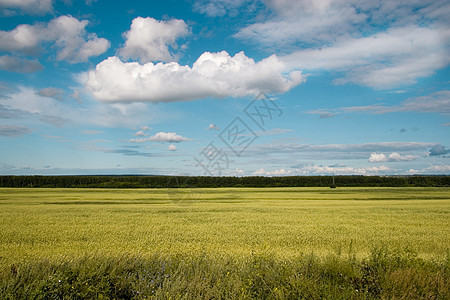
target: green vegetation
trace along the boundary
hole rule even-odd
[[[320,260],[314,255],[301,256],[296,259],[277,260],[270,256],[253,254],[249,257],[238,259],[228,259],[207,256],[162,258],[157,256],[144,258],[136,257],[81,259],[58,264],[46,261],[24,265],[13,265],[10,271],[1,276],[0,296],[4,299],[153,299],[381,299],[446,299],[450,296],[449,283],[449,264],[444,265],[434,262],[424,262],[407,255],[389,253],[377,248],[367,260],[360,262],[355,259],[343,258],[337,255],[330,255]]]
[[[288,188],[140,189],[0,189],[0,298],[143,298],[147,297],[196,299],[201,298],[345,299],[410,298],[445,299],[450,298],[450,223],[450,188],[339,188],[335,189],[323,188]]]
[[[173,176],[0,176],[0,187],[33,187],[56,188],[75,188],[79,187],[86,188],[177,188],[181,187],[200,188],[227,187],[326,187],[333,184],[333,180],[332,176],[293,176],[271,177],[258,176],[238,177],[223,177],[197,176],[193,177]],[[342,187],[450,187],[450,176],[441,175],[443,176],[335,176],[335,185]]]

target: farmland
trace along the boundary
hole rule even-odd
[[[394,282],[398,272],[407,272],[411,281],[418,280],[417,288],[405,293],[448,296],[450,228],[450,188],[226,188],[204,189],[20,189],[1,188],[0,193],[0,264],[3,296],[11,294],[20,282],[26,285],[27,297],[47,284],[50,276],[68,269],[79,276],[70,280],[62,276],[68,290],[59,290],[64,295],[97,297],[102,293],[120,298],[117,287],[110,278],[107,288],[95,287],[88,291],[76,285],[83,277],[76,272],[81,272],[92,283],[94,271],[105,269],[105,276],[116,270],[118,278],[122,271],[131,269],[140,274],[144,266],[158,269],[163,261],[173,268],[164,272],[181,282],[168,284],[167,278],[148,288],[134,286],[138,280],[122,279],[119,284],[130,293],[122,297],[154,296],[158,298],[183,296],[195,298],[222,297],[250,298],[254,297],[290,298],[323,295],[345,295],[358,298],[378,297],[390,291],[389,286],[383,286],[383,276],[394,276],[389,282]],[[325,291],[307,291],[293,284],[288,287],[281,285],[288,278],[295,281],[307,263],[316,266],[316,271],[301,280],[312,280],[311,287],[323,280],[323,271],[331,269],[350,278],[342,287],[348,294],[338,292],[334,276]],[[379,282],[374,289],[361,268],[371,263],[375,266],[385,266]],[[183,289],[183,280],[195,281],[200,274],[209,283],[189,292],[189,288]],[[38,282],[16,278],[34,272],[45,274]],[[261,289],[254,290],[255,283],[262,273],[267,276]],[[419,289],[423,286],[431,286],[431,291]],[[261,268],[257,274],[250,266]],[[221,290],[212,292],[212,286]],[[71,288],[79,294],[70,294]],[[258,294],[266,289],[268,294]],[[57,286],[47,291],[58,290]]]

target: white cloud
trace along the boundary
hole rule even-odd
[[[397,162],[402,161],[412,161],[417,159],[418,157],[414,155],[402,155],[396,152],[392,153],[388,156],[389,161],[393,161]]]
[[[89,57],[98,55],[103,53],[108,49],[110,45],[109,41],[103,38],[98,38],[95,33],[87,34],[85,28],[88,24],[87,20],[80,21],[72,16],[61,16],[49,22],[46,34],[48,34],[50,39],[54,41],[56,47],[60,49],[57,55],[57,60],[66,60],[72,62],[80,62],[87,61]]]
[[[328,110],[324,109],[319,109],[315,110],[309,111],[306,113],[311,114],[315,114],[319,115],[320,119],[325,119],[334,117],[336,114],[337,113],[333,113]]]
[[[436,143],[410,142],[385,142],[371,143],[349,144],[303,144],[292,142],[282,140],[268,144],[254,144],[251,148],[247,149],[245,155],[255,160],[254,164],[267,164],[271,159],[275,159],[274,164],[290,164],[294,168],[298,168],[295,162],[302,161],[331,161],[335,162],[339,161],[354,160],[367,161],[372,153],[387,153],[383,155],[389,160],[389,153],[406,153],[409,155],[400,155],[404,161],[417,159],[429,150]],[[395,154],[390,161],[395,161]]]
[[[88,40],[85,41],[80,39],[78,41],[78,45],[74,45],[71,52],[65,56],[61,57],[60,55],[59,59],[63,59],[67,60],[71,62],[82,62],[87,61],[90,57],[97,56],[105,52],[110,46],[110,42],[103,38],[98,38],[96,34],[93,33],[88,35]],[[72,43],[72,41],[69,42]]]
[[[354,6],[346,1],[323,1],[301,0],[294,1],[286,0],[267,0],[265,4],[276,13],[273,17],[265,18],[266,21],[252,24],[240,30],[235,36],[241,39],[255,41],[265,46],[287,46],[300,41],[307,44],[315,44],[326,41],[330,42],[340,36],[345,35],[350,31],[354,31],[355,25],[365,21],[367,16],[362,13],[358,13]]]
[[[266,171],[262,168],[259,169],[254,172],[253,171],[253,175],[264,175]]]
[[[20,86],[14,91],[8,92],[5,97],[0,99],[0,116],[5,115],[14,119],[10,122],[27,122],[22,125],[31,125],[35,127],[43,121],[54,125],[61,126],[67,121],[72,124],[91,125],[110,127],[134,128],[145,122],[160,120],[166,118],[166,114],[157,107],[151,107],[144,103],[120,104],[103,104],[96,101],[87,101],[81,105],[77,103],[69,101],[59,101],[53,98],[45,97],[38,95],[34,89],[27,87]],[[19,116],[27,116],[26,121]]]
[[[449,173],[450,171],[450,165],[435,165],[426,169],[428,171],[432,171],[442,173],[444,172]]]
[[[392,170],[388,167],[384,165],[377,167],[370,167],[363,169],[367,172],[375,172],[373,173],[386,172],[390,171]]]
[[[141,130],[137,132],[133,135],[136,136],[146,136],[147,134],[143,131]]]
[[[409,172],[411,174],[450,174],[450,165],[432,165],[432,166],[424,168],[419,170],[415,169],[410,169]]]
[[[223,16],[228,13],[232,15],[237,15],[239,8],[244,7],[248,10],[252,11],[256,8],[257,0],[200,0],[196,0],[193,5],[193,9],[198,12],[207,15],[211,17],[218,17]]]
[[[178,148],[174,145],[172,144],[168,146],[168,150],[171,151],[176,151],[177,149]]]
[[[233,172],[233,175],[237,176],[242,175],[246,172],[245,171],[241,169],[237,168],[235,168]]]
[[[159,21],[149,17],[145,18],[137,17],[132,22],[130,30],[123,35],[126,39],[125,46],[118,52],[121,56],[127,59],[137,59],[142,63],[146,63],[152,61],[162,61],[166,62],[171,61],[176,61],[176,58],[169,49],[169,45],[174,49],[178,48],[174,41],[179,38],[189,34],[189,30],[187,25],[183,20],[175,19],[167,21]]]
[[[184,141],[188,141],[189,139],[173,132],[159,132],[154,135],[149,137],[142,138],[130,139],[130,142],[138,143],[142,143],[150,141],[153,141],[163,143],[167,142],[172,143],[178,143]]]
[[[243,28],[237,33],[236,37],[258,43],[264,46],[271,46],[287,48],[291,45],[299,44],[304,45],[322,46],[331,44],[341,39],[349,37],[363,37],[369,30],[373,32],[378,28],[395,27],[401,27],[419,23],[423,24],[432,23],[447,26],[448,17],[446,13],[450,11],[450,4],[444,0],[402,1],[391,1],[387,0],[375,1],[341,0],[337,1],[323,0],[319,1],[313,0],[264,0],[267,7],[273,11],[260,21]]]
[[[8,55],[2,55],[4,56],[0,56],[0,69],[12,72],[23,73],[32,73],[40,70],[44,68],[43,67],[37,60],[32,60],[16,57],[15,57]]]
[[[10,9],[15,10],[17,9],[29,14],[38,15],[49,13],[53,12],[52,0],[0,0],[0,8],[3,14],[10,14],[14,12]]]
[[[288,175],[292,173],[292,171],[291,170],[279,169],[271,171],[266,170],[262,168],[261,168],[252,173],[254,174],[252,175],[262,175],[275,176]]]
[[[78,116],[78,119],[83,120],[88,123],[109,127],[119,127],[134,128],[141,124],[150,120],[155,121],[167,118],[167,116],[162,110],[157,107],[148,105],[144,103],[131,103],[127,104],[115,103],[113,104],[95,103],[94,107],[86,111],[80,110],[77,111],[78,114],[83,114],[82,116]]]
[[[241,51],[232,57],[225,51],[215,53],[204,52],[191,67],[179,65],[178,63],[149,63],[142,65],[136,62],[124,63],[117,57],[111,57],[98,64],[95,70],[90,71],[86,85],[96,99],[106,102],[165,102],[186,101],[211,97],[221,98],[226,97],[240,97],[256,94],[261,91],[269,93],[287,91],[303,82],[304,78],[299,70],[284,74],[285,65],[275,54],[258,62],[256,62]]]
[[[56,60],[66,60],[73,63],[86,61],[92,56],[96,56],[103,53],[108,49],[110,45],[109,41],[103,38],[98,38],[95,33],[87,33],[85,28],[88,24],[87,20],[80,21],[70,15],[66,15],[51,20],[48,24],[20,25],[10,31],[0,31],[0,39],[2,42],[0,45],[0,50],[12,52],[17,52],[32,55],[37,53],[41,43],[50,42],[57,50]]]
[[[371,153],[369,160],[369,162],[386,162],[388,160],[385,154],[381,153],[377,153],[373,152],[375,153]]]
[[[281,58],[287,64],[295,68],[312,71],[331,70],[344,72],[345,76],[334,82],[341,84],[351,82],[382,89],[395,87],[404,84],[414,84],[418,78],[431,75],[436,70],[447,66],[450,62],[447,46],[450,42],[450,29],[436,29],[414,26],[389,29],[385,32],[377,33],[371,36],[360,38],[347,38],[337,42],[332,46],[315,49],[300,50]]]
[[[325,174],[346,175],[371,175],[386,174],[393,171],[389,167],[382,165],[382,166],[363,168],[365,167],[356,168],[348,166],[341,166],[337,167],[327,166],[318,166],[312,165],[314,166],[305,166],[301,168],[296,170],[296,173],[303,175],[321,175]]]
[[[379,142],[377,143],[344,144],[325,144],[321,145],[313,144],[300,144],[296,143],[280,144],[272,144],[256,145],[252,147],[251,151],[271,152],[288,153],[324,152],[334,153],[333,156],[340,152],[341,153],[349,154],[352,156],[358,153],[367,154],[375,152],[388,152],[421,151],[434,146],[436,143],[410,142]]]
[[[372,153],[371,154],[369,158],[369,162],[394,162],[411,161],[416,160],[418,157],[414,155],[402,155],[397,152],[390,153],[388,157],[383,153],[374,153],[376,152]]]
[[[291,129],[273,128],[268,130],[256,132],[258,136],[267,135],[282,135],[291,132],[293,132],[293,130]]]
[[[40,24],[34,25],[35,26],[30,25],[22,24],[10,31],[0,31],[0,39],[2,42],[0,45],[0,50],[7,51],[19,51],[27,53],[32,53],[37,51],[37,46],[40,40],[44,38],[40,36],[40,32],[44,31],[44,27]]]
[[[450,10],[450,2],[441,0],[407,1],[358,1],[354,0],[324,1],[302,0],[295,1],[285,0],[265,0],[266,5],[273,11],[265,16],[264,21],[251,24],[238,32],[235,37],[267,49],[272,52],[289,54],[282,58],[290,66],[306,71],[333,71],[335,76],[340,76],[333,82],[339,84],[354,83],[379,89],[387,89],[416,83],[419,78],[432,75],[436,70],[446,67],[450,62],[448,51],[450,43],[450,33],[447,14]]]
[[[186,141],[189,139],[173,132],[159,132],[152,136],[149,139],[149,140],[163,143],[164,142],[175,142],[177,143],[182,141]]]
[[[431,94],[409,98],[397,105],[388,106],[379,104],[362,106],[343,107],[331,110],[321,109],[306,112],[312,114],[317,114],[334,115],[344,113],[363,113],[380,114],[400,112],[410,112],[433,113],[438,113],[442,115],[450,115],[450,91],[445,90],[443,91],[438,91]],[[446,124],[442,125],[446,127]]]
[[[220,130],[220,128],[214,124],[209,124],[208,128],[206,129],[211,130]]]
[[[30,88],[24,87],[18,87],[18,91],[12,93],[8,93],[7,98],[1,99],[2,105],[10,109],[21,111],[24,113],[32,115],[39,115],[43,113],[47,113],[47,114],[53,111],[49,109],[52,107],[56,108],[54,104],[56,101],[53,99],[47,97],[43,97],[37,94],[35,90]]]
[[[437,92],[423,96],[410,98],[405,101],[399,105],[395,106],[376,105],[349,107],[341,108],[347,112],[368,112],[378,114],[398,112],[407,112],[414,111],[428,113],[439,113],[445,115],[450,115],[450,91],[439,91]]]
[[[63,100],[64,91],[62,89],[58,88],[49,87],[49,88],[40,89],[37,93],[39,95],[45,97],[53,98],[59,100]]]

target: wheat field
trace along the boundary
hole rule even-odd
[[[331,256],[334,265],[353,270],[350,277],[365,278],[366,261],[373,261],[376,267],[380,258],[376,249],[385,249],[390,254],[389,266],[394,261],[413,262],[421,260],[414,268],[429,263],[438,263],[438,267],[432,267],[418,286],[430,286],[430,282],[438,284],[431,295],[442,294],[440,288],[448,283],[450,232],[450,188],[226,188],[204,189],[18,189],[1,188],[0,195],[0,267],[4,285],[4,296],[17,292],[17,282],[37,288],[40,296],[42,283],[53,284],[48,276],[36,282],[32,279],[26,284],[15,277],[17,272],[52,274],[61,266],[72,263],[78,266],[83,262],[101,266],[132,258],[142,260],[141,267],[155,260],[168,262],[179,261],[176,274],[190,274],[192,266],[180,262],[201,260],[197,268],[207,268],[215,281],[230,272],[225,270],[231,264],[247,275],[246,265],[254,265],[254,257],[266,257],[275,266],[289,264],[303,269],[307,256],[323,263],[319,269],[327,267]],[[292,285],[281,294],[274,293],[272,286],[266,295],[248,294],[254,287],[240,274],[230,283],[236,290],[233,297],[248,298],[270,297],[281,299],[290,298]],[[161,283],[147,291],[151,295],[165,291],[167,298],[186,295],[186,290],[170,290],[183,284]],[[340,294],[335,288],[326,290],[326,295],[353,295],[365,287],[354,288],[355,282],[352,278],[348,294]],[[369,286],[363,299],[380,296],[381,290],[370,288],[371,284],[360,280]],[[57,295],[68,295],[80,278],[68,280],[68,289]],[[220,293],[211,298],[229,298],[223,296],[231,290],[226,284]],[[319,284],[323,277],[319,271],[311,285]],[[88,295],[98,297],[98,290],[94,289]],[[270,267],[276,276],[280,276],[277,267]],[[43,262],[53,267],[34,267]],[[258,271],[251,280],[256,280],[262,271]],[[110,275],[111,266],[104,271]],[[397,266],[404,272],[403,263]],[[31,297],[29,293],[21,296]]]
[[[386,245],[392,248],[407,248],[426,258],[446,256],[450,243],[450,188],[341,188],[334,190],[323,188],[273,188],[263,189],[241,188],[220,188],[195,190],[135,189],[116,190],[102,189],[0,189],[0,241],[1,264],[18,261],[45,258],[52,260],[62,260],[94,254],[114,257],[126,254],[145,256],[155,254],[161,255],[207,253],[221,255],[244,256],[254,252],[270,252],[281,257],[289,257],[307,253],[322,255],[332,252],[353,253],[362,257],[374,246]]]

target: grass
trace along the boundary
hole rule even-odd
[[[62,298],[134,298],[152,297],[161,298],[261,298],[288,299],[301,298],[360,299],[384,297],[389,298],[445,298],[449,296],[450,188],[340,188],[331,190],[327,188],[221,188],[217,189],[142,189],[134,190],[88,189],[0,189],[0,298],[25,298]]]

